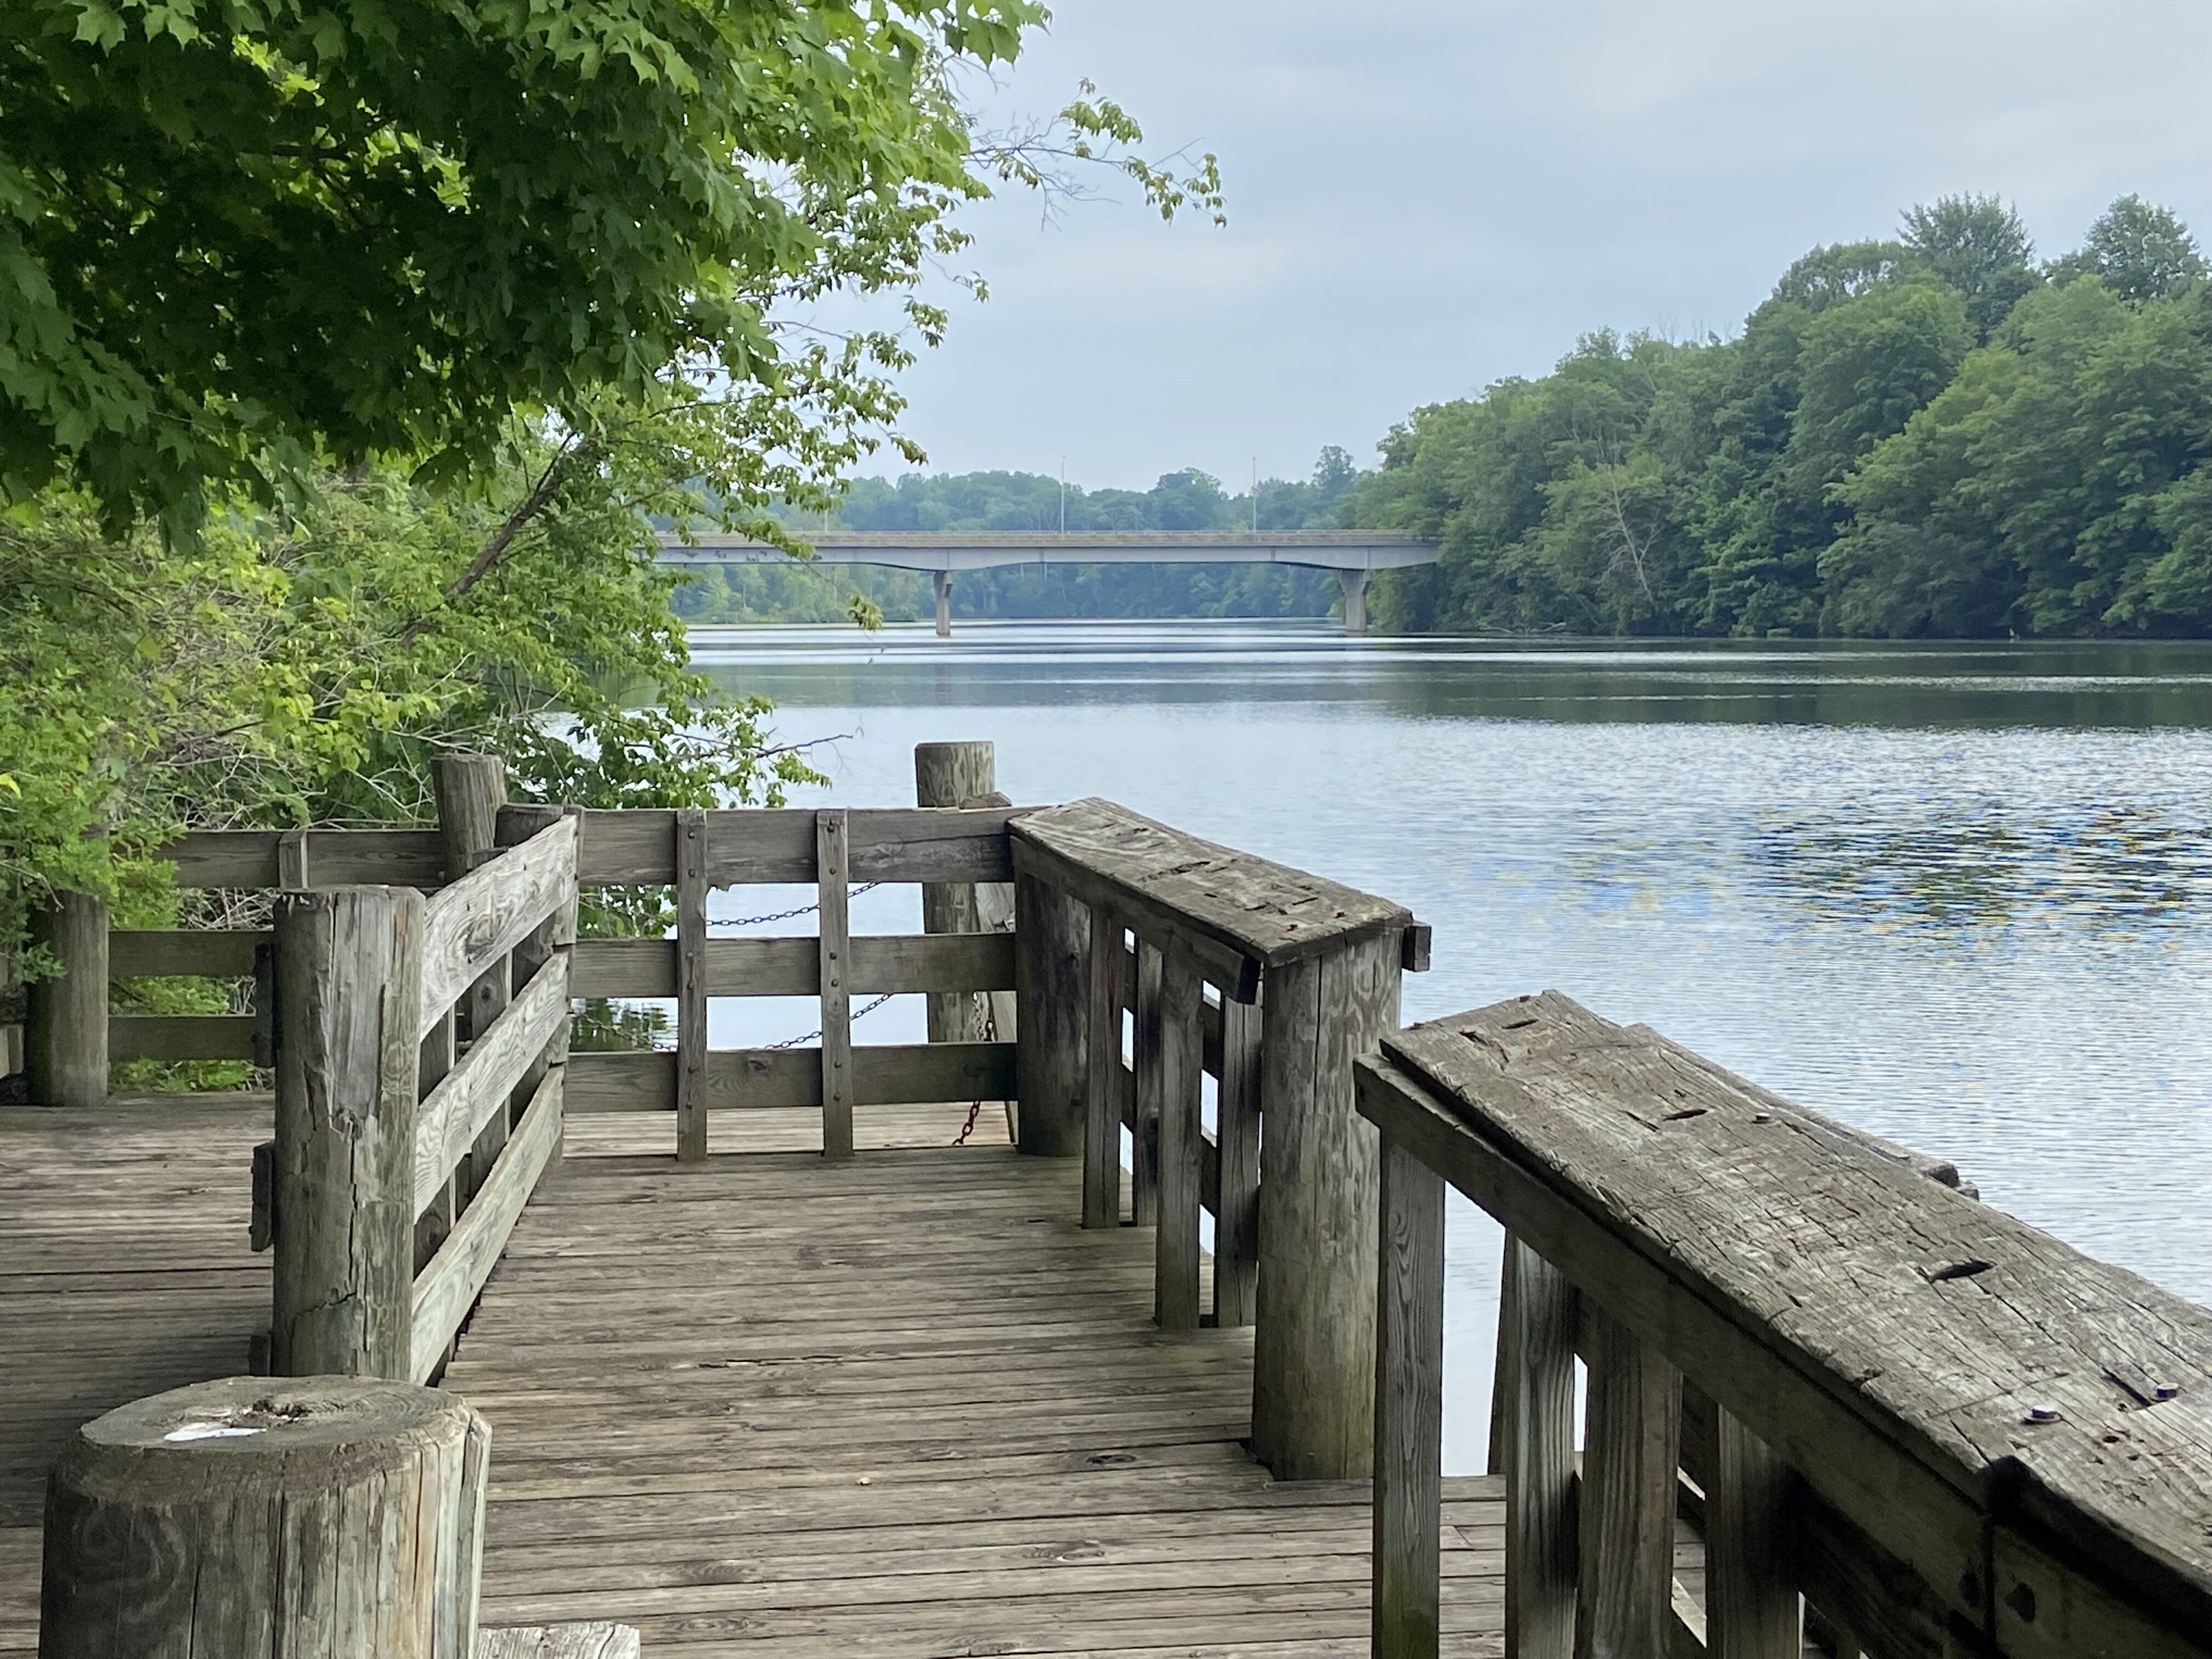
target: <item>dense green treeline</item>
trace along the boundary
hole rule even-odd
[[[1898,240],[1826,246],[1794,264],[1735,338],[1683,342],[1602,331],[1584,337],[1549,377],[1501,381],[1474,399],[1425,407],[1391,434],[1346,508],[1347,521],[1436,537],[1442,562],[1378,580],[1372,606],[1379,627],[1409,631],[1495,629],[1746,635],[2203,635],[2212,623],[2212,283],[2193,238],[2173,216],[2130,197],[2113,204],[2077,252],[2041,266],[2020,219],[1995,198],[1954,198],[1907,213]]]
[[[1064,527],[1079,532],[1240,530],[1255,524],[1253,493],[1231,494],[1203,471],[1187,470],[1162,477],[1151,490],[1085,489],[1037,474],[999,471],[855,480],[829,525],[848,530],[1053,532]],[[1033,566],[963,574],[953,584],[954,614],[968,618],[1326,617],[1340,590],[1331,572],[1263,565]],[[926,574],[862,567],[726,566],[705,572],[677,597],[679,614],[699,622],[836,621],[848,617],[855,594],[875,604],[887,620],[915,620],[934,611],[930,579]],[[1305,480],[1263,479],[1257,484],[1257,526],[1264,531],[1332,527],[1361,477],[1348,453],[1331,447]],[[800,536],[817,519],[792,525]]]

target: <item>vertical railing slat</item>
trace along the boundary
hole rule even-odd
[[[1124,929],[1120,921],[1099,907],[1091,909],[1086,1016],[1084,1173],[1082,1225],[1090,1230],[1119,1225],[1121,1204],[1121,1129],[1122,1003],[1121,980],[1125,954]]]
[[[1790,1554],[1788,1466],[1724,1407],[1717,1413],[1717,1455],[1707,1506],[1707,1650],[1711,1659],[1797,1659],[1802,1650],[1802,1603]]]
[[[1200,1206],[1202,1062],[1200,1012],[1202,984],[1195,966],[1179,949],[1170,949],[1162,956],[1154,1066],[1158,1145],[1158,1214],[1155,1240],[1155,1319],[1163,1329],[1190,1330],[1200,1325]]]
[[[1376,1659],[1435,1659],[1439,1650],[1443,1218],[1443,1182],[1404,1145],[1385,1139],[1382,1152],[1372,1531],[1371,1650]]]
[[[1260,1172],[1261,1021],[1259,1005],[1236,1002],[1224,995],[1221,1003],[1223,1039],[1221,1074],[1217,1096],[1217,1140],[1218,1181],[1215,1227],[1214,1310],[1218,1327],[1249,1327],[1255,1320],[1259,1250],[1258,1194]]]
[[[684,1162],[704,1161],[708,1146],[706,1064],[708,1042],[706,967],[707,918],[706,819],[704,811],[694,809],[678,811],[674,827],[678,911],[677,1119],[678,1158]]]
[[[1578,1542],[1573,1523],[1575,1497],[1575,1336],[1577,1298],[1565,1276],[1528,1246],[1508,1234],[1499,1346],[1508,1357],[1499,1370],[1507,1389],[1502,1419],[1507,1511],[1505,1572],[1505,1651],[1517,1659],[1573,1659]]]
[[[854,1150],[852,1036],[848,981],[849,932],[848,843],[847,812],[836,808],[816,815],[819,934],[819,974],[823,1153],[830,1157],[849,1157]]]
[[[1132,1215],[1135,1225],[1154,1226],[1159,1218],[1159,1050],[1163,962],[1161,951],[1140,939],[1136,948],[1135,996],[1133,1006],[1133,1054],[1134,1111],[1132,1129]]]
[[[1678,1482],[1681,1378],[1662,1354],[1643,1342],[1610,1316],[1591,1304],[1588,1311],[1586,1452],[1578,1502],[1581,1568],[1577,1609],[1577,1654],[1602,1656],[1667,1652],[1672,1621],[1673,1542]]]

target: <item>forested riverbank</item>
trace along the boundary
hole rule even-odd
[[[2019,216],[1996,198],[1956,197],[1906,211],[1896,238],[1824,246],[1794,263],[1732,336],[1685,339],[1601,329],[1584,336],[1547,376],[1500,380],[1474,396],[1419,408],[1382,440],[1373,471],[1331,449],[1304,482],[1263,481],[1257,490],[1260,528],[1390,528],[1437,540],[1437,566],[1379,574],[1369,605],[1380,631],[1893,637],[2203,636],[2212,626],[2212,281],[2195,237],[2173,214],[2130,196],[2113,203],[2075,251],[2043,261]],[[981,572],[955,584],[957,614],[1009,618],[1320,616],[1336,599],[1327,574],[1232,567],[1057,568]],[[1000,472],[856,481],[831,521],[843,529],[1044,531],[1059,525],[1063,490],[1055,478]],[[678,595],[678,611],[693,620],[831,620],[858,591],[896,621],[927,613],[927,578],[909,572],[753,568],[717,572]],[[1188,469],[1146,491],[1066,489],[1069,529],[1234,529],[1253,522],[1253,497]]]

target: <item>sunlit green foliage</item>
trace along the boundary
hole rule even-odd
[[[2097,221],[2083,249],[2040,269],[2018,218],[1992,198],[1954,198],[1907,213],[1903,240],[1818,249],[1794,265],[1734,339],[1679,342],[1595,333],[1541,380],[1502,382],[1475,400],[1424,409],[1391,435],[1352,509],[1363,522],[1418,530],[1443,542],[1443,564],[1381,580],[1373,608],[1383,626],[1745,635],[2204,634],[2212,625],[2212,284],[2189,233],[2171,215],[2128,197]]]

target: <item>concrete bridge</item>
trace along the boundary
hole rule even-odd
[[[1023,564],[1277,563],[1336,570],[1343,585],[1345,632],[1358,635],[1366,632],[1366,586],[1374,570],[1435,563],[1437,544],[1396,533],[1361,531],[1307,531],[1248,532],[929,532],[836,531],[810,535],[816,563],[864,564],[932,572],[934,580],[937,634],[950,636],[951,578],[959,572]],[[687,544],[672,534],[661,537],[659,562],[678,567],[792,562],[792,556],[771,545],[733,535],[702,534]]]

